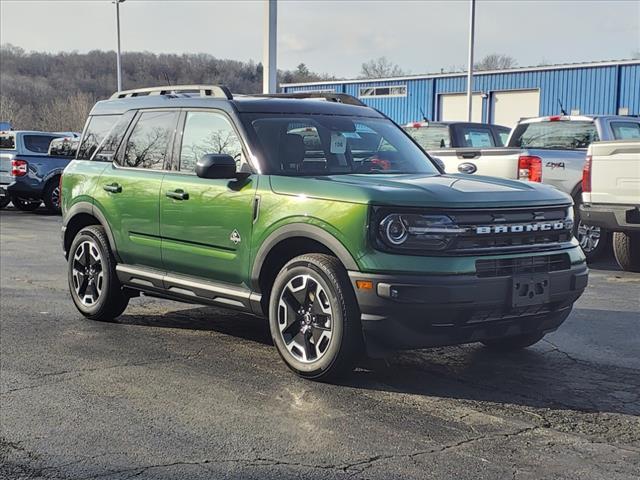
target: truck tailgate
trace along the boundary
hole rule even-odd
[[[11,162],[15,156],[15,151],[3,151],[0,155],[0,185],[7,185],[13,182],[13,177],[11,174],[12,167]]]
[[[640,142],[597,142],[592,144],[591,149],[592,156],[591,175],[592,183],[591,202],[595,204],[609,203],[613,204],[640,205]]]
[[[455,148],[435,150],[427,152],[432,156],[440,159],[444,164],[447,173],[475,173],[482,175],[501,177],[513,179],[517,179],[518,167],[518,160],[521,150],[517,148],[503,148],[498,147],[494,148],[476,149],[478,148]]]

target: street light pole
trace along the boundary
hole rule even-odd
[[[475,0],[470,0],[469,34],[468,66],[467,85],[467,100],[468,122],[472,122],[472,106],[473,72],[474,44],[475,16]]]
[[[114,1],[116,8],[116,15],[117,37],[117,90],[122,92],[122,81],[121,58],[121,47],[120,24],[120,20],[119,5],[126,0],[116,0]]]
[[[277,0],[264,0],[265,4],[264,30],[263,49],[263,93],[267,94],[276,93],[277,87],[277,63],[276,59],[277,51]]]

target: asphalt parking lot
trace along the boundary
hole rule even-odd
[[[400,353],[385,365],[363,366],[341,385],[319,384],[299,379],[288,371],[271,345],[267,324],[259,319],[227,311],[147,298],[134,299],[117,324],[89,322],[77,313],[67,293],[66,268],[59,242],[60,218],[42,213],[28,214],[9,209],[0,213],[0,478],[23,479],[194,479],[217,478],[268,479],[319,478],[398,479],[402,478],[511,479],[640,479],[640,275],[621,272],[610,258],[593,266],[588,289],[562,328],[525,352],[497,355],[475,345]]]

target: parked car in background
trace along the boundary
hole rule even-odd
[[[0,136],[0,208],[4,208],[11,202],[17,208],[24,211],[32,211],[38,208],[43,201],[50,212],[60,212],[59,182],[61,173],[74,156],[77,148],[77,134],[70,136],[64,133],[54,133],[34,131],[1,131]],[[53,143],[54,149],[50,150]]]
[[[622,269],[627,271],[640,272],[640,136],[638,140],[623,140],[592,143],[589,147],[583,173],[581,214],[586,228],[594,226],[613,232],[613,248],[616,259]]]
[[[610,244],[610,233],[598,227],[588,228],[581,224],[579,206],[582,202],[582,174],[588,146],[594,141],[640,138],[640,118],[629,116],[552,116],[524,119],[517,123],[510,135],[505,148],[459,148],[452,151],[429,151],[442,160],[448,173],[461,172],[503,177],[550,184],[573,197],[576,208],[576,220],[575,233],[588,259],[597,258]]]

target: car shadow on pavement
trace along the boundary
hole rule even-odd
[[[267,320],[258,317],[233,311],[208,307],[198,307],[190,309],[183,309],[157,314],[124,314],[115,321],[120,324],[156,327],[208,331],[214,331],[224,335],[229,335],[265,345],[272,345],[272,341]]]
[[[637,369],[619,366],[607,361],[576,358],[548,340],[544,339],[535,346],[518,352],[496,353],[477,344],[399,352],[384,360],[364,360],[355,371],[338,384],[351,388],[417,395],[428,397],[439,397],[524,406],[537,409],[570,410],[588,413],[605,412],[640,416],[640,380]],[[211,331],[270,346],[272,342],[267,321],[250,315],[209,307],[200,307],[157,314],[126,314],[117,319],[120,324]],[[602,312],[584,310],[576,311],[596,319]],[[633,316],[632,312],[609,312],[621,316]],[[274,349],[274,362],[277,356]]]

